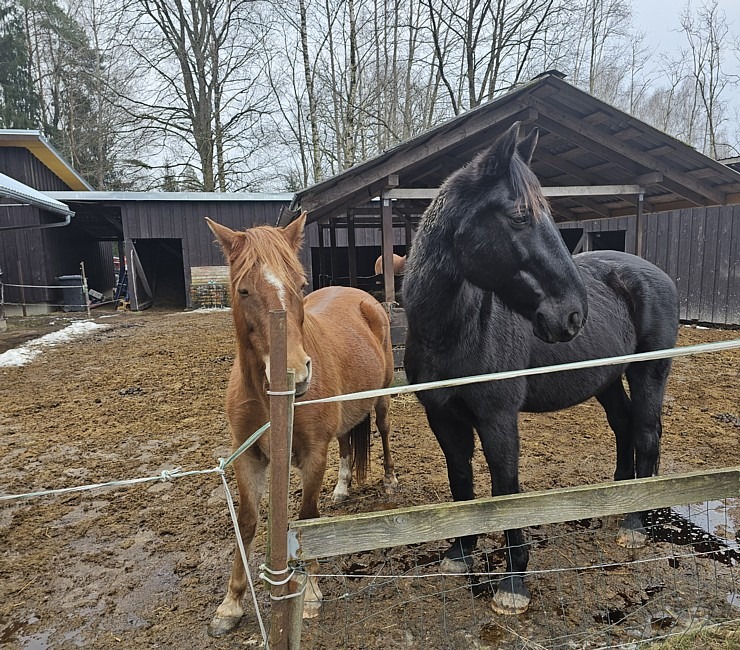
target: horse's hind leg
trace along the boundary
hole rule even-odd
[[[671,364],[671,360],[657,360],[633,364],[627,370],[627,378],[629,383],[632,408],[632,441],[635,459],[635,474],[638,479],[656,475],[658,470],[662,429],[661,415],[664,393]],[[628,548],[642,547],[647,542],[647,535],[643,525],[644,513],[627,514],[620,525],[620,532],[617,540],[619,544]]]
[[[614,476],[615,480],[633,479],[635,475],[634,454],[634,447],[632,439],[631,414],[631,406],[630,399],[626,394],[621,377],[596,396],[597,399],[604,409],[610,426],[615,434],[616,446],[616,468]]]
[[[333,502],[337,503],[346,500],[349,496],[349,489],[352,479],[352,452],[350,443],[347,434],[338,438],[340,453],[340,460],[338,478],[332,497]]]
[[[238,522],[243,544],[248,558],[250,553],[258,522],[260,500],[266,488],[268,460],[253,446],[242,454],[234,463],[239,495]],[[247,576],[240,552],[237,546],[226,596],[220,605],[207,631],[210,635],[216,637],[222,636],[236,627],[243,615],[241,601],[247,586]]]
[[[383,450],[384,476],[383,482],[384,486],[384,493],[391,494],[397,490],[398,482],[394,469],[394,463],[390,447],[390,422],[388,417],[390,406],[390,396],[383,396],[378,399],[375,407],[376,419],[376,423],[381,437]]]

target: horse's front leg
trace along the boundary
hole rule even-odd
[[[243,544],[248,558],[250,554],[259,519],[259,509],[260,501],[266,487],[268,460],[257,448],[253,447],[242,454],[234,463],[239,495],[238,522]],[[244,613],[241,602],[247,586],[246,572],[241,555],[237,546],[226,596],[220,605],[208,628],[208,632],[211,636],[220,637],[234,629],[238,624]]]
[[[472,464],[471,465],[474,447],[474,433],[471,425],[460,419],[450,415],[446,409],[427,408],[427,415],[430,426],[436,437],[445,456],[449,483],[454,501],[474,500]],[[477,534],[457,538],[446,552],[440,566],[440,573],[466,574],[473,565],[473,554],[477,541]]]
[[[517,411],[509,412],[498,412],[494,414],[487,414],[486,420],[478,429],[485,457],[490,470],[492,485],[492,496],[520,493],[518,477],[519,451],[519,438],[517,422]],[[510,615],[520,614],[526,611],[532,598],[524,582],[524,574],[527,568],[529,552],[521,529],[505,530],[506,546],[506,575],[500,581],[492,603],[493,610],[499,614]]]
[[[298,519],[319,518],[318,502],[326,468],[328,448],[328,442],[316,441],[307,454],[298,458],[298,466],[301,472],[302,490],[302,500]],[[307,563],[307,570],[308,576],[304,601],[303,618],[314,618],[319,615],[323,596],[315,576],[319,569],[319,564],[315,559]]]
[[[375,406],[376,422],[382,441],[384,469],[384,477],[383,481],[385,494],[391,494],[395,493],[398,487],[398,481],[394,469],[394,463],[390,447],[390,424],[388,415],[390,407],[390,396],[384,396],[379,398]]]

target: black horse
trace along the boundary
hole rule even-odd
[[[412,383],[592,359],[674,347],[678,326],[677,291],[671,279],[656,267],[638,257],[618,252],[591,252],[571,257],[556,228],[538,181],[529,166],[537,140],[536,130],[520,141],[518,122],[467,166],[450,175],[424,215],[406,265],[403,289],[408,326],[405,359],[406,374]],[[661,408],[671,360],[656,360],[428,391],[418,393],[432,429],[444,453],[452,495],[456,501],[474,499],[471,461],[476,430],[491,473],[493,496],[519,492],[518,469],[519,443],[517,419],[518,411],[541,412],[566,408],[595,396],[605,410],[616,438],[617,458],[615,480],[651,476],[657,472],[661,431]],[[514,614],[525,611],[531,598],[522,578],[529,559],[521,529],[506,531],[507,575],[499,583],[492,607],[499,613]],[[463,573],[470,569],[476,535],[458,538],[446,553],[440,570]],[[644,531],[638,514],[625,516],[620,538],[644,543]],[[622,383],[623,374],[629,383],[629,397]]]

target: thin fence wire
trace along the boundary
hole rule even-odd
[[[721,625],[728,631],[740,631],[740,610],[735,602],[740,588],[740,559],[732,538],[706,532],[685,519],[680,527],[671,511],[659,511],[653,524],[647,527],[650,543],[641,549],[626,549],[616,546],[617,518],[611,517],[542,526],[530,531],[531,569],[525,576],[533,597],[528,613],[517,617],[493,616],[490,606],[497,580],[505,570],[505,550],[503,534],[484,535],[474,556],[474,571],[464,576],[436,572],[447,544],[435,543],[393,549],[380,553],[361,553],[323,561],[320,575],[324,601],[319,619],[304,625],[303,648],[341,647],[350,650],[371,646],[443,649],[481,647],[569,649],[627,647],[664,637],[690,634]],[[704,548],[707,534],[717,546],[725,545],[724,553]]]
[[[638,558],[604,559],[606,540],[590,541],[584,558],[597,547],[603,555],[598,563],[573,566],[573,548],[583,547],[586,534],[582,522],[576,522],[577,531],[568,530],[568,523],[541,527],[530,545],[538,549],[527,577],[534,599],[528,615],[492,623],[488,605],[496,577],[501,573],[505,558],[504,546],[486,546],[476,553],[476,564],[485,568],[462,577],[442,574],[429,569],[442,560],[443,548],[437,543],[363,554],[357,560],[345,557],[322,562],[324,602],[319,620],[308,626],[307,641],[323,648],[328,638],[347,649],[368,647],[355,642],[367,635],[406,647],[445,648],[470,647],[472,635],[517,649],[603,648],[655,638],[655,628],[676,635],[721,622],[738,626],[739,562],[738,548],[724,541],[725,549],[698,550],[690,554],[676,550],[675,537],[650,545]],[[393,395],[535,374],[740,348],[740,339],[591,361],[434,382],[295,403],[300,406],[331,401],[345,401],[383,394]],[[160,475],[10,495],[0,495],[1,502],[214,473],[222,478],[238,545],[245,567],[249,567],[224,470],[268,429],[268,422],[227,459],[220,459],[218,467],[199,470],[164,470]],[[538,569],[536,564],[547,561],[542,547],[571,550],[571,555],[556,551],[570,566],[557,569]],[[265,648],[268,642],[254,585],[248,576]],[[686,566],[681,576],[664,569]],[[590,621],[583,604],[593,603]],[[687,597],[694,605],[687,605],[679,597]],[[612,583],[615,575],[621,576],[617,586]],[[717,558],[726,553],[730,563]],[[649,534],[656,540],[656,527]],[[546,609],[557,602],[553,611]]]

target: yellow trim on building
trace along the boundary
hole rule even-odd
[[[8,130],[4,132],[0,130],[0,147],[14,147],[26,149],[32,154],[58,177],[73,191],[89,191],[93,189],[53,147],[39,131]]]

